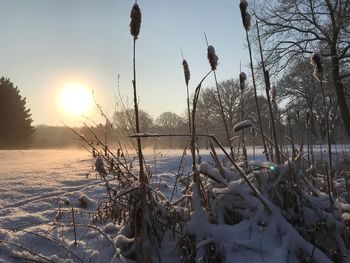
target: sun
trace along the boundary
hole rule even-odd
[[[67,114],[72,115],[77,115],[75,116],[81,115],[88,111],[91,106],[92,101],[92,97],[91,92],[89,92],[85,85],[81,83],[68,83],[63,86],[61,91],[58,97],[58,104],[59,108]]]

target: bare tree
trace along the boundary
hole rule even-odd
[[[215,127],[219,126],[218,125],[218,121],[220,123],[222,122],[222,118],[219,111],[219,105],[216,105],[214,89],[205,88],[201,92],[198,101],[197,105],[196,118],[196,128],[198,133],[202,133],[207,134],[214,133]],[[199,137],[197,142],[200,146],[204,142],[207,149],[209,148],[209,139],[204,137],[205,138]]]
[[[284,0],[282,1],[264,1],[264,5],[261,9],[260,6],[255,13],[261,24],[261,35],[265,45],[265,52],[267,56],[269,69],[274,69],[276,73],[289,66],[292,62],[301,58],[309,57],[315,51],[320,50],[326,58],[330,58],[331,64],[331,80],[335,90],[344,125],[350,138],[350,115],[345,96],[344,85],[344,80],[350,76],[349,66],[350,60],[350,0]]]
[[[312,75],[312,69],[309,65],[308,59],[294,65],[280,80],[278,84],[279,101],[287,101],[286,108],[291,108],[291,115],[294,125],[293,129],[303,131],[306,125],[310,125],[310,129],[313,135],[314,136],[319,139],[324,139],[325,133],[323,128],[324,124],[324,115],[322,109],[322,101],[319,83],[315,82]],[[330,112],[331,131],[333,142],[335,139],[335,129],[341,120],[341,117],[339,112],[334,89],[331,88],[331,83],[326,81],[325,87],[328,105]],[[301,136],[303,134],[297,134]]]
[[[188,129],[188,125],[186,125],[186,119],[173,112],[162,112],[156,120],[156,124],[158,125],[157,129],[160,133],[173,134],[181,132],[186,131],[186,126]],[[171,137],[167,138],[168,147],[173,148],[176,141],[176,146],[178,146],[183,145],[182,140],[184,138],[176,138]]]
[[[221,109],[216,88],[217,87],[212,87],[204,89],[200,95],[197,107],[197,113],[196,125],[199,131],[206,133],[215,133],[218,138],[223,141],[227,144],[227,136],[223,136],[225,128],[222,119],[222,112],[224,115],[227,122],[227,126],[231,137],[232,137],[232,131],[233,127],[240,119],[240,89],[238,80],[228,79],[230,80],[221,81],[218,85],[220,92],[221,96],[222,110]]]
[[[126,143],[128,142],[128,146],[132,145],[136,150],[136,146],[133,141],[129,136],[136,132],[135,123],[135,114],[134,110],[130,109],[125,110],[117,111],[114,113],[112,122],[116,132],[121,139]],[[139,128],[144,132],[151,132],[154,127],[154,123],[153,119],[150,114],[142,110],[138,110]]]
[[[223,108],[229,131],[231,131],[231,136],[237,135],[232,132],[234,125],[241,121],[242,116],[241,107],[241,99],[245,100],[245,119],[251,119],[251,114],[253,113],[257,116],[253,92],[251,87],[247,86],[244,93],[244,97],[242,98],[240,89],[239,80],[231,79],[220,82],[219,85],[220,92],[222,96],[221,99]],[[224,133],[224,127],[222,123],[221,111],[217,97],[216,87],[211,87],[202,90],[197,106],[196,125],[198,129],[198,132],[207,134],[212,133],[222,141],[227,141],[226,137],[222,136]],[[258,95],[258,99],[261,110],[264,127],[264,129],[268,129],[268,111],[266,99]]]
[[[169,133],[173,133],[175,129],[179,128],[178,127],[183,125],[185,121],[184,120],[183,118],[175,113],[171,112],[165,112],[161,114],[160,115],[156,120],[156,123],[160,126],[166,129]]]
[[[113,123],[116,127],[124,129],[128,131],[129,135],[135,132],[134,124],[135,120],[135,115],[132,109],[124,111],[118,111],[114,113],[113,119]],[[153,120],[149,113],[146,112],[142,110],[139,110],[139,125],[141,129],[145,132],[148,132],[153,128],[154,124]]]

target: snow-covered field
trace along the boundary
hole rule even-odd
[[[38,150],[16,151],[0,151],[0,262],[58,262],[121,262],[118,258],[113,257],[116,251],[115,242],[116,233],[120,230],[113,225],[94,223],[94,217],[98,201],[106,194],[105,184],[94,170],[92,157],[86,150]],[[288,249],[285,250],[281,237],[275,236],[278,231],[284,231],[287,244],[291,242],[304,242],[297,233],[282,217],[278,209],[266,200],[268,206],[271,210],[273,217],[264,214],[261,210],[262,206],[257,205],[257,199],[247,198],[247,205],[252,206],[249,210],[255,211],[251,220],[244,220],[233,226],[224,226],[209,224],[200,208],[194,212],[188,225],[193,231],[199,231],[200,235],[210,235],[211,239],[203,239],[203,246],[208,242],[221,242],[223,249],[230,248],[225,262],[230,262],[229,258],[235,258],[235,262],[285,262],[281,258],[288,258]],[[183,150],[150,150],[145,152],[148,169],[152,172],[151,188],[159,190],[169,198],[172,194],[176,176]],[[160,256],[163,262],[180,262],[180,253],[173,253],[176,246],[169,238],[169,244],[160,250]],[[223,194],[228,191],[246,196],[250,187],[243,187],[242,181],[238,180],[233,182],[225,189],[219,189],[216,194]],[[185,165],[184,175],[188,173],[191,163],[191,158],[188,152],[185,158]],[[202,161],[211,163],[211,159],[208,151],[201,151]],[[259,221],[260,214],[267,218],[274,218],[270,225]],[[181,186],[175,193],[173,200],[182,197]],[[263,157],[260,151],[257,151],[257,161],[261,161]],[[249,209],[242,207],[242,213],[248,215]],[[302,248],[314,249],[305,242]],[[327,201],[327,197],[320,193],[320,199]],[[250,161],[252,157],[251,148],[248,152]],[[316,250],[315,257],[323,258]],[[193,225],[193,222],[200,222],[201,226]],[[216,174],[210,168],[207,173]],[[241,184],[240,189],[236,187]]]
[[[92,197],[98,198],[98,195],[102,194],[103,188],[98,180],[87,178],[86,173],[91,172],[91,159],[89,155],[86,151],[74,150],[29,150],[25,151],[0,151],[0,225],[2,233],[0,240],[14,240],[13,236],[17,235],[21,238],[24,232],[17,231],[36,231],[42,226],[50,225],[54,222],[58,207],[57,198],[62,197],[69,198],[74,205],[78,202],[78,198],[81,193],[86,193]],[[16,245],[5,244],[8,249],[0,248],[0,262],[12,262],[13,259],[8,258],[10,252],[17,249]],[[28,246],[28,242],[20,240],[19,245]],[[39,251],[41,244],[35,250]],[[35,244],[30,244],[30,247],[35,247]]]
[[[0,262],[21,262],[19,258],[27,257],[24,253],[19,253],[17,260],[13,252],[17,250],[23,250],[22,246],[36,253],[45,255],[49,251],[62,250],[59,245],[40,236],[34,236],[38,233],[43,236],[51,235],[54,231],[58,237],[63,230],[56,223],[60,202],[68,200],[69,204],[84,211],[91,212],[91,215],[83,214],[75,220],[88,224],[92,219],[92,215],[96,208],[97,201],[105,194],[105,185],[94,169],[91,154],[84,150],[71,149],[69,150],[40,150],[0,151]],[[170,197],[171,195],[182,152],[181,150],[169,150],[155,151],[151,150],[146,153],[147,163],[153,174],[151,185],[155,188],[160,188],[165,195]],[[100,257],[93,256],[97,254],[102,254],[101,249],[111,258],[113,254],[109,248],[100,249],[104,240],[92,241],[96,235],[96,230],[79,229],[78,238],[85,239],[77,245],[82,247],[76,250],[83,262],[89,262],[90,257],[95,257],[90,262],[107,262]],[[40,258],[33,255],[35,260],[46,262],[61,262],[55,257],[46,257]],[[64,242],[69,244],[74,242],[74,236],[69,230]],[[90,201],[87,207],[83,207],[78,199],[83,195]],[[174,199],[181,195],[181,191],[176,191]],[[187,156],[185,161],[189,163],[191,157]]]

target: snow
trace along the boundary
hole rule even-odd
[[[92,220],[92,216],[96,209],[97,202],[105,193],[105,185],[94,169],[95,164],[88,152],[84,150],[39,150],[17,151],[0,151],[0,181],[0,240],[11,240],[16,236],[17,241],[23,245],[29,245],[29,240],[36,239],[35,243],[29,246],[35,250],[44,247],[45,254],[57,245],[33,236],[23,231],[28,231],[42,234],[59,235],[59,231],[55,229],[56,220],[71,220],[71,209],[82,209],[88,213],[83,215],[75,214],[77,224],[87,224]],[[153,175],[151,184],[156,188],[163,190],[165,195],[170,197],[181,154],[181,151],[163,151],[155,155],[150,151],[148,161],[152,165]],[[28,252],[24,252],[13,254],[16,248],[5,243],[0,245],[0,262],[9,262],[12,256],[23,257],[37,261],[41,254],[33,255]],[[83,241],[76,249],[81,256],[85,253],[84,258],[102,258],[100,246],[103,238],[99,237],[100,241],[95,244],[88,244],[91,248],[87,251],[83,245]],[[109,234],[118,232],[119,227],[109,224],[101,227],[101,231]],[[97,229],[84,229],[87,227],[77,227],[79,231],[83,232],[91,238],[98,236]],[[66,240],[66,244],[74,244],[74,235],[69,235]],[[128,241],[120,234],[117,239],[118,243]],[[55,262],[67,262],[54,257],[49,259]],[[114,252],[111,248],[107,254],[113,259]],[[176,191],[175,195],[177,199],[182,195],[181,191]]]
[[[134,241],[128,225],[114,222],[100,223],[96,211],[98,203],[106,193],[106,183],[113,185],[112,177],[107,175],[103,181],[95,167],[101,168],[103,161],[94,161],[89,153],[84,150],[62,150],[0,151],[0,262],[20,262],[24,259],[41,262],[132,262],[124,258],[131,252]],[[204,260],[205,248],[214,243],[218,254],[222,255],[225,262],[299,262],[295,255],[301,250],[313,255],[314,262],[331,262],[321,251],[305,240],[287,220],[279,208],[263,195],[270,190],[263,187],[262,195],[257,196],[236,171],[225,168],[222,172],[215,168],[208,150],[200,150],[202,162],[198,172],[211,193],[211,214],[201,206],[199,185],[195,182],[191,184],[191,199],[193,211],[181,205],[185,192],[183,186],[175,180],[190,175],[191,157],[188,153],[184,158],[183,163],[179,166],[183,150],[152,150],[144,151],[148,171],[152,174],[150,184],[153,189],[173,203],[180,203],[174,209],[187,222],[184,227],[186,235],[193,235],[196,240],[196,262]],[[166,237],[159,252],[162,262],[181,262],[180,249],[186,249],[165,233]],[[341,198],[334,202],[337,209],[344,212],[333,217],[323,211],[325,223],[341,231],[341,220],[350,221],[350,205]],[[279,176],[269,173],[264,175],[256,173],[263,185],[273,178],[274,190],[293,165],[292,159],[290,166],[286,164],[276,167]],[[327,209],[329,205],[328,195],[316,189],[307,181],[314,195],[304,197],[322,209]],[[251,166],[265,169],[275,164],[264,161],[260,148],[254,161],[252,157],[252,149],[247,150]],[[311,225],[319,221],[320,215],[310,208],[303,206],[304,221]],[[225,224],[225,216],[220,211],[232,212],[234,208],[240,221],[236,224]],[[159,219],[166,218],[166,211],[159,209]],[[123,195],[130,190],[121,188],[116,195]],[[137,175],[137,162],[133,166]],[[338,242],[341,247],[342,242],[339,235]],[[223,155],[217,155],[222,162]],[[345,253],[346,247],[339,248]],[[249,180],[255,180],[251,175]]]
[[[236,132],[240,131],[242,129],[247,128],[254,127],[253,123],[249,120],[245,120],[240,122],[234,126],[233,130]]]

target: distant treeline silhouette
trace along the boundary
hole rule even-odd
[[[318,90],[313,88],[307,76],[312,75],[304,66],[304,61],[288,74],[278,83],[279,89],[278,94],[280,101],[292,101],[293,107],[287,102],[286,106],[290,109],[291,125],[295,142],[299,143],[309,137],[313,143],[325,143],[324,115],[320,109],[321,103]],[[117,145],[117,137],[123,146],[132,147],[136,141],[128,137],[134,133],[134,113],[132,109],[117,110],[107,123],[86,127],[74,128],[78,133],[83,135],[90,142],[97,143],[95,135],[104,143]],[[251,87],[247,86],[244,97],[240,96],[239,80],[230,79],[219,83],[224,113],[227,118],[227,123],[230,134],[235,143],[240,143],[236,138],[241,134],[233,131],[234,126],[242,120],[242,102],[245,106],[245,119],[250,119],[254,124],[257,116]],[[224,145],[228,145],[218,103],[216,89],[213,87],[202,89],[197,105],[196,122],[196,129],[198,134],[214,134]],[[183,133],[189,133],[188,118],[172,112],[163,112],[155,119],[148,113],[139,109],[139,125],[142,133],[170,134]],[[36,127],[35,137],[33,147],[38,148],[55,148],[79,146],[81,142],[69,127],[57,127],[41,125]],[[143,147],[170,148],[184,148],[188,142],[188,137],[163,137],[161,138],[151,138],[143,139]],[[335,107],[329,107],[332,113],[331,126],[331,137],[332,143],[349,143],[345,131],[341,124],[341,116],[334,102]],[[286,117],[287,113],[286,109],[276,107],[278,119],[277,135],[281,144],[290,144],[282,135],[289,134]],[[266,98],[262,96],[258,96],[259,105],[261,105],[262,125],[264,130],[268,136],[272,137],[268,115],[268,110]],[[261,145],[261,138],[248,129],[245,133],[245,144],[250,145]],[[207,138],[200,137],[197,141],[197,147],[202,148],[209,148]],[[296,82],[296,78],[303,78],[303,84],[300,88]],[[299,95],[305,93],[299,92],[292,93],[297,89],[306,91],[305,96]],[[314,111],[310,119],[310,109]]]

